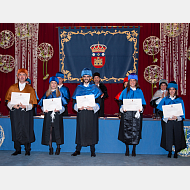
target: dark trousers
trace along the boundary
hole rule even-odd
[[[18,141],[14,141],[14,149],[15,147],[16,151],[20,151],[21,149],[21,145]],[[30,151],[31,149],[31,143],[26,143],[25,145],[24,143],[25,149],[26,151]]]
[[[91,152],[95,152],[95,144],[91,145],[90,144],[90,148]],[[82,146],[79,144],[77,144],[76,149],[76,151],[81,151]]]

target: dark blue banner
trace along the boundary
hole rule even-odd
[[[60,71],[64,74],[66,83],[75,83],[80,82],[81,74],[82,69],[87,67],[92,70],[92,73],[99,72],[103,83],[109,83],[116,83],[114,82],[122,83],[124,78],[131,73],[138,73],[138,63],[139,41],[140,27],[136,28],[135,27],[131,28],[127,28],[117,28],[85,29],[64,29],[58,28],[59,35],[59,45]]]

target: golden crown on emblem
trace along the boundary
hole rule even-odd
[[[100,45],[98,41],[98,44],[93,44],[91,47],[90,45],[90,49],[93,51],[91,52],[105,52],[105,51],[107,48],[105,45],[101,44]]]

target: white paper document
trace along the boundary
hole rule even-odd
[[[82,96],[76,96],[77,108],[85,107],[89,106],[90,107],[94,107],[95,105],[95,99],[94,95],[86,95]]]
[[[30,97],[30,93],[26,93],[12,92],[11,95],[11,104],[14,105],[22,104],[23,105],[29,105]]]
[[[125,110],[128,111],[139,111],[140,110],[141,112],[142,108],[142,99],[123,99],[123,108],[125,112]]]
[[[48,110],[46,111],[52,111],[56,109],[57,110],[61,110],[62,108],[62,103],[61,98],[53,98],[49,99],[43,99],[43,107],[44,111]]]
[[[180,116],[184,115],[181,103],[179,103],[177,104],[163,105],[162,106],[164,118],[172,118],[172,116]]]

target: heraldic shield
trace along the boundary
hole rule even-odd
[[[100,45],[98,41],[98,44],[92,44],[94,45],[90,46],[91,51],[92,49],[92,55],[91,59],[92,65],[96,68],[102,68],[105,64],[105,51],[107,48],[105,45],[101,44]]]

